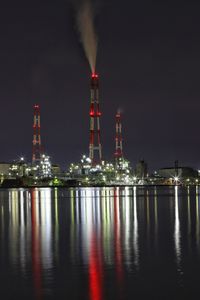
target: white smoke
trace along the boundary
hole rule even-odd
[[[91,0],[83,0],[77,5],[76,6],[76,19],[78,30],[80,34],[82,44],[92,72],[94,73],[95,71],[96,62],[97,50],[97,38],[94,27],[94,8],[93,8]]]

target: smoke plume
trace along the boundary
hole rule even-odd
[[[117,110],[118,115],[119,114],[122,114],[123,112],[123,108],[120,108],[120,106]]]
[[[96,59],[97,51],[97,39],[94,27],[94,10],[91,1],[93,0],[81,0],[83,1],[78,1],[78,5],[76,5],[76,19],[78,30],[80,34],[82,44],[92,72],[95,72]]]

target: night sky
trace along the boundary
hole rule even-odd
[[[200,4],[194,1],[135,1],[102,0],[97,3],[97,14],[95,23],[98,39],[97,69],[100,77],[100,102],[102,111],[101,126],[102,132],[103,158],[109,160],[113,159],[115,131],[115,113],[119,107],[123,112],[123,123],[124,153],[134,166],[139,159],[146,159],[151,170],[161,167],[173,165],[175,159],[179,160],[181,165],[200,168],[200,19]],[[38,103],[41,107],[41,126],[42,142],[47,153],[52,157],[52,161],[66,168],[69,163],[78,161],[83,153],[88,154],[89,132],[89,91],[90,70],[75,28],[74,15],[71,1],[51,0],[19,1],[4,1],[0,8],[0,99],[1,103],[0,118],[0,134],[1,138],[0,161],[10,161],[24,155],[30,162],[32,151],[32,142],[33,104]]]

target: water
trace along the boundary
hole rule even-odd
[[[200,200],[198,187],[183,188],[177,187],[161,188],[101,188],[55,189],[46,188],[36,189],[20,189],[0,190],[0,299],[76,299],[85,300],[161,299],[195,299],[200,292],[199,278],[200,274]]]

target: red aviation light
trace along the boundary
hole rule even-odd
[[[94,73],[92,73],[91,76],[91,88],[93,89],[97,89],[98,87],[98,83],[99,79],[98,74]]]
[[[93,117],[94,117],[95,113],[94,112],[94,104],[92,103],[90,107],[90,116]]]
[[[92,73],[92,78],[98,78],[98,74],[94,73]]]
[[[90,111],[90,116],[93,117],[100,117],[102,115],[101,112],[97,112],[95,113],[94,111]]]

